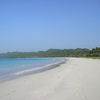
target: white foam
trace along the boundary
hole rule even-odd
[[[34,72],[42,69],[49,68],[51,67],[49,66],[53,66],[58,65],[64,62],[66,60],[61,60],[61,61],[49,64],[39,67],[35,68],[28,69],[14,73],[12,74],[15,75],[22,75],[30,72]]]

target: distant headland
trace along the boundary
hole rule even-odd
[[[92,50],[86,48],[82,48],[70,49],[49,49],[46,51],[31,52],[12,52],[2,53],[0,54],[0,58],[31,58],[46,57],[100,57],[100,47],[95,47],[97,48],[93,48]]]

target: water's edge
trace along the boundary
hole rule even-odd
[[[27,75],[35,74],[49,70],[60,66],[60,65],[65,63],[66,61],[66,59],[64,58],[60,61],[49,64],[46,65],[42,67],[38,68],[35,70],[34,68],[32,69],[26,70],[19,72],[13,73],[13,76],[11,75],[12,76],[8,75],[11,76],[7,78],[9,79],[6,79],[0,80],[0,83],[5,82],[7,81],[16,79]],[[28,73],[23,73],[26,71]]]

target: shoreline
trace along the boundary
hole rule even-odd
[[[33,68],[29,69],[25,69],[25,70],[13,73],[9,74],[6,78],[3,79],[3,77],[0,81],[0,83],[12,80],[25,76],[34,74],[42,72],[48,70],[52,69],[59,66],[60,65],[64,63],[65,63],[66,59],[64,58],[59,61],[54,62],[49,64],[44,65],[41,67]],[[27,57],[27,59],[28,59],[28,58]],[[5,77],[5,76],[4,75],[4,77]]]
[[[37,74],[28,75],[21,77],[17,79],[12,80],[2,83],[0,83],[0,100],[99,100],[100,98],[100,94],[99,96],[100,90],[100,61],[95,59],[75,58],[68,58],[68,61],[62,64],[58,67],[56,67],[50,70],[47,70]]]

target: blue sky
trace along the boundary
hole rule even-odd
[[[50,48],[55,48],[62,49],[67,48],[65,49],[72,48],[90,48],[90,49],[100,45],[100,0],[0,0],[0,52],[24,51],[33,51],[46,50]]]

